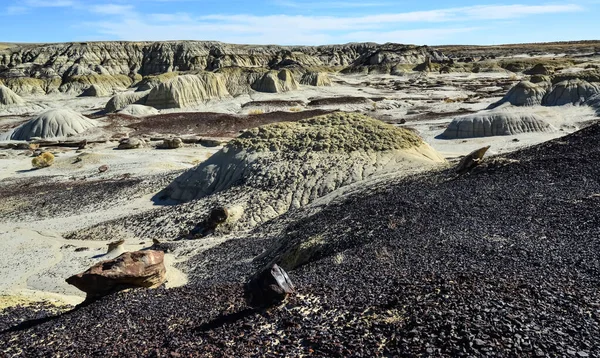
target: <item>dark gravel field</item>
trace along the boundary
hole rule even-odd
[[[0,356],[69,356],[234,357],[311,356],[386,357],[407,356],[600,357],[600,166],[600,125],[596,124],[569,136],[500,157],[486,159],[486,163],[465,176],[457,177],[451,169],[396,181],[334,203],[310,217],[294,211],[258,229],[249,237],[230,241],[190,260],[192,282],[184,288],[122,292],[50,320],[16,324],[35,315],[12,309],[0,314],[0,327],[12,327],[0,333]],[[241,283],[259,268],[274,261],[286,268],[298,292],[283,305],[266,310],[254,310],[245,306]],[[288,256],[300,252],[293,260]],[[252,262],[248,260],[263,253]]]

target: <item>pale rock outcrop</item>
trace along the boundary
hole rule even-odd
[[[540,116],[532,113],[523,113],[513,108],[504,108],[500,110],[487,111],[454,119],[440,137],[446,139],[473,138],[480,137],[510,135],[531,132],[545,132],[554,131],[553,127]]]
[[[0,108],[4,107],[13,106],[17,106],[25,104],[25,101],[19,96],[10,89],[4,85],[0,85]]]
[[[113,93],[112,92],[107,90],[105,87],[95,84],[94,84],[84,91],[81,95],[83,97],[105,97],[109,96]]]
[[[137,117],[142,117],[160,114],[158,110],[152,107],[138,104],[131,104],[118,111],[118,113],[129,115]]]
[[[160,200],[169,199],[181,202],[187,202],[216,195],[226,207],[244,207],[236,225],[248,228],[280,215],[292,208],[301,207],[343,186],[384,173],[432,166],[445,162],[444,158],[411,131],[395,127],[359,114],[349,113],[336,113],[291,123],[278,123],[252,129],[245,132],[196,168],[187,171],[155,197]]]
[[[96,264],[84,272],[72,276],[66,279],[66,282],[76,287],[87,294],[86,301],[92,301],[99,298],[125,289],[134,288],[154,288],[163,284],[166,280],[166,269],[164,263],[164,251],[146,250],[145,251],[125,252],[116,258],[100,262]]]
[[[151,89],[145,104],[160,109],[165,108],[184,108],[204,103],[214,99],[222,99],[230,96],[220,75],[206,72],[195,75],[184,75],[176,77]]]
[[[176,71],[213,71],[221,68],[232,67],[259,68],[274,68],[283,61],[292,61],[306,67],[385,66],[397,64],[413,64],[423,63],[428,56],[435,63],[448,58],[430,47],[395,44],[356,43],[315,47],[307,46],[239,45],[205,41],[165,41],[163,42],[98,42],[49,44],[18,46],[0,50],[0,67],[13,68],[19,66],[23,76],[30,77],[40,68],[53,70],[60,78],[77,64],[76,71],[92,69],[97,73],[116,75],[128,75],[139,74],[144,76]]]
[[[118,149],[124,150],[140,148],[144,146],[144,141],[138,138],[124,138],[119,141]]]
[[[96,122],[84,116],[79,113],[69,109],[64,108],[62,109],[52,109],[42,113],[18,127],[14,129],[10,135],[10,140],[29,140],[34,137],[45,138],[66,137],[79,134],[89,129],[97,126]]]
[[[331,86],[332,82],[328,74],[321,72],[311,72],[303,75],[302,79],[301,79],[300,83],[304,85],[319,86]]]
[[[290,70],[284,69],[278,72],[272,71],[264,74],[260,79],[253,83],[252,88],[258,92],[275,93],[279,93],[291,91],[299,89],[299,86],[293,75]]]
[[[547,89],[543,86],[526,81],[521,81],[510,89],[506,95],[499,101],[487,107],[491,109],[498,107],[506,103],[516,106],[531,106],[540,105],[547,91]]]
[[[600,116],[600,94],[597,94],[587,100],[585,104],[589,106],[595,110],[598,116]]]
[[[542,105],[549,106],[559,106],[568,104],[581,105],[594,96],[600,93],[600,85],[596,83],[590,83],[584,80],[578,79],[572,79],[557,83],[552,88],[544,97],[542,101]]]
[[[243,94],[247,94],[253,92],[251,85],[259,80],[268,71],[263,69],[251,68],[228,67],[226,68],[222,68],[216,71],[217,74],[221,75],[223,79],[228,92],[233,96],[237,96]]]
[[[120,93],[112,97],[107,103],[105,107],[105,112],[111,113],[122,109],[131,104],[143,104],[145,103],[150,91],[146,91],[144,92],[128,92]]]
[[[86,75],[66,77],[58,89],[60,92],[69,94],[78,95],[82,94],[84,91],[92,86],[96,86],[101,89],[101,93],[107,93],[106,97],[116,91],[121,91],[127,89],[133,82],[131,78],[125,75],[110,75],[92,74],[90,75]]]

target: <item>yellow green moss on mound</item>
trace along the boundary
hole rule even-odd
[[[423,142],[419,136],[411,131],[393,126],[361,114],[337,112],[296,122],[284,122],[262,126],[248,130],[230,143],[233,148],[254,151],[317,151],[328,152],[377,151],[404,149],[420,146]]]

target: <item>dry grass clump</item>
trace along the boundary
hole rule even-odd
[[[293,107],[289,108],[289,111],[292,112],[298,112],[302,111],[302,108],[298,107]]]
[[[255,109],[250,111],[249,110],[248,115],[259,115],[264,114],[264,111],[259,109]]]
[[[32,166],[35,168],[43,168],[51,166],[54,162],[55,157],[52,153],[48,152],[45,152],[40,155],[32,159]]]
[[[398,128],[362,114],[337,112],[332,114],[314,117],[296,122],[283,122],[262,126],[248,130],[230,142],[230,146],[240,149],[259,151],[306,151],[349,152],[361,150],[368,151],[381,151],[411,148],[423,144],[421,138],[415,133],[402,128]]]

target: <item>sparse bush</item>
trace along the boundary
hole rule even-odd
[[[299,107],[292,107],[288,110],[291,112],[299,112],[303,110]]]
[[[54,162],[54,158],[55,158],[53,154],[49,152],[45,152],[40,155],[32,159],[32,166],[35,168],[43,168],[51,166]]]
[[[264,111],[259,109],[254,109],[256,110],[252,110],[247,113],[250,115],[259,115],[264,114]]]

